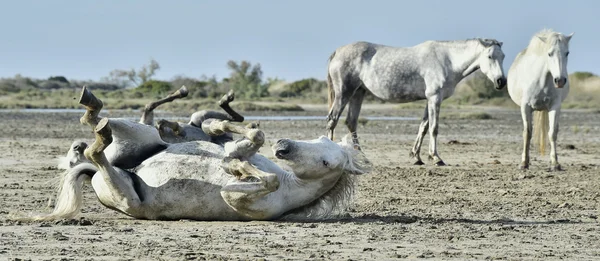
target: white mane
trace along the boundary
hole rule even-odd
[[[568,41],[564,35],[555,31],[551,29],[543,29],[534,35],[531,39],[528,46],[525,51],[540,55],[547,53],[550,48],[558,43],[560,43],[568,45]],[[541,41],[540,37],[546,39],[545,41]]]

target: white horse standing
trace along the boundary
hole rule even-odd
[[[511,66],[508,75],[508,90],[511,98],[520,108],[524,126],[523,135],[523,150],[520,168],[525,169],[529,168],[530,159],[529,158],[530,142],[532,135],[532,114],[535,110],[536,121],[533,125],[536,138],[540,145],[540,152],[543,156],[548,136],[550,137],[550,146],[551,170],[561,170],[556,153],[556,144],[558,133],[561,104],[567,96],[569,91],[567,64],[569,52],[569,42],[573,34],[565,35],[546,29],[535,34],[531,39],[527,48],[520,52]]]
[[[403,48],[393,47],[366,42],[358,42],[340,47],[330,56],[328,68],[329,108],[327,131],[329,138],[333,139],[334,129],[347,103],[349,107],[346,124],[353,137],[354,144],[358,147],[357,124],[362,102],[367,90],[380,99],[399,103],[403,103],[426,99],[428,101],[415,143],[410,154],[416,165],[422,165],[420,150],[424,135],[430,130],[429,157],[439,166],[446,165],[438,155],[437,146],[438,122],[441,102],[452,95],[458,82],[470,74],[479,69],[494,83],[496,89],[502,89],[506,84],[503,67],[504,54],[501,49],[502,43],[496,40],[476,38],[467,40],[453,41],[428,41],[412,47]]]

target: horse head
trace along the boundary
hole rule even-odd
[[[569,35],[565,35],[558,33],[554,33],[547,36],[537,36],[538,40],[542,41],[547,48],[547,64],[549,72],[552,76],[555,87],[560,88],[564,87],[567,81],[568,75],[567,66],[569,51],[569,42],[573,35],[573,32]]]
[[[503,68],[503,62],[505,55],[502,50],[501,47],[503,43],[496,40],[490,39],[478,39],[479,42],[484,48],[477,59],[477,63],[482,73],[486,75],[494,84],[496,89],[499,90],[505,87],[507,82],[505,74]]]

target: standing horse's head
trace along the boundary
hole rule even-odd
[[[308,141],[295,141],[288,139],[280,139],[272,147],[274,153],[277,158],[285,161],[292,168],[295,175],[301,179],[315,179],[328,178],[329,174],[335,181],[339,175],[343,173],[354,174],[364,174],[369,172],[371,165],[362,152],[356,150],[346,140],[339,143],[335,143],[325,136],[321,136],[320,138]]]
[[[477,63],[482,73],[486,75],[488,79],[494,82],[495,88],[499,90],[505,87],[507,82],[503,67],[503,62],[505,55],[502,50],[501,47],[503,43],[496,40],[490,39],[478,39],[479,42],[484,48],[477,59]]]
[[[560,88],[564,87],[567,82],[568,75],[567,66],[569,51],[569,42],[573,35],[573,32],[569,35],[565,35],[558,33],[552,33],[545,36],[538,35],[537,38],[544,43],[547,48],[547,54],[548,62],[547,60],[548,69],[553,78],[553,80],[555,87]]]

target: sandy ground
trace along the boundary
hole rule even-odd
[[[88,128],[79,124],[77,113],[0,113],[0,260],[236,260],[387,260],[401,258],[415,259],[496,260],[599,260],[600,256],[598,213],[600,194],[600,135],[600,113],[567,110],[563,112],[559,137],[559,160],[566,171],[548,173],[548,156],[540,157],[534,149],[531,170],[521,171],[517,169],[520,159],[522,125],[518,111],[478,108],[470,111],[486,111],[495,118],[487,120],[441,120],[439,143],[440,154],[449,166],[435,168],[430,161],[424,166],[412,166],[408,155],[418,128],[418,121],[371,121],[358,128],[365,154],[375,163],[374,172],[360,177],[357,199],[347,218],[325,222],[233,222],[149,221],[135,220],[103,207],[96,199],[90,186],[85,186],[83,211],[75,220],[29,223],[10,220],[10,216],[51,211],[47,201],[55,196],[52,180],[61,173],[56,168],[55,158],[66,153],[71,141],[77,138],[93,138]],[[270,147],[276,138],[312,139],[324,134],[325,121],[294,121],[290,122],[262,121],[261,126],[269,140],[261,152],[271,156]],[[419,117],[423,110],[398,110],[391,106],[365,106],[362,116],[400,116]],[[314,111],[290,113],[284,115],[325,115],[323,108],[316,106]],[[341,122],[336,133],[338,138],[347,131]],[[462,111],[445,109],[442,116]],[[116,111],[108,116],[120,116]],[[427,138],[424,143],[425,153],[428,143]]]

